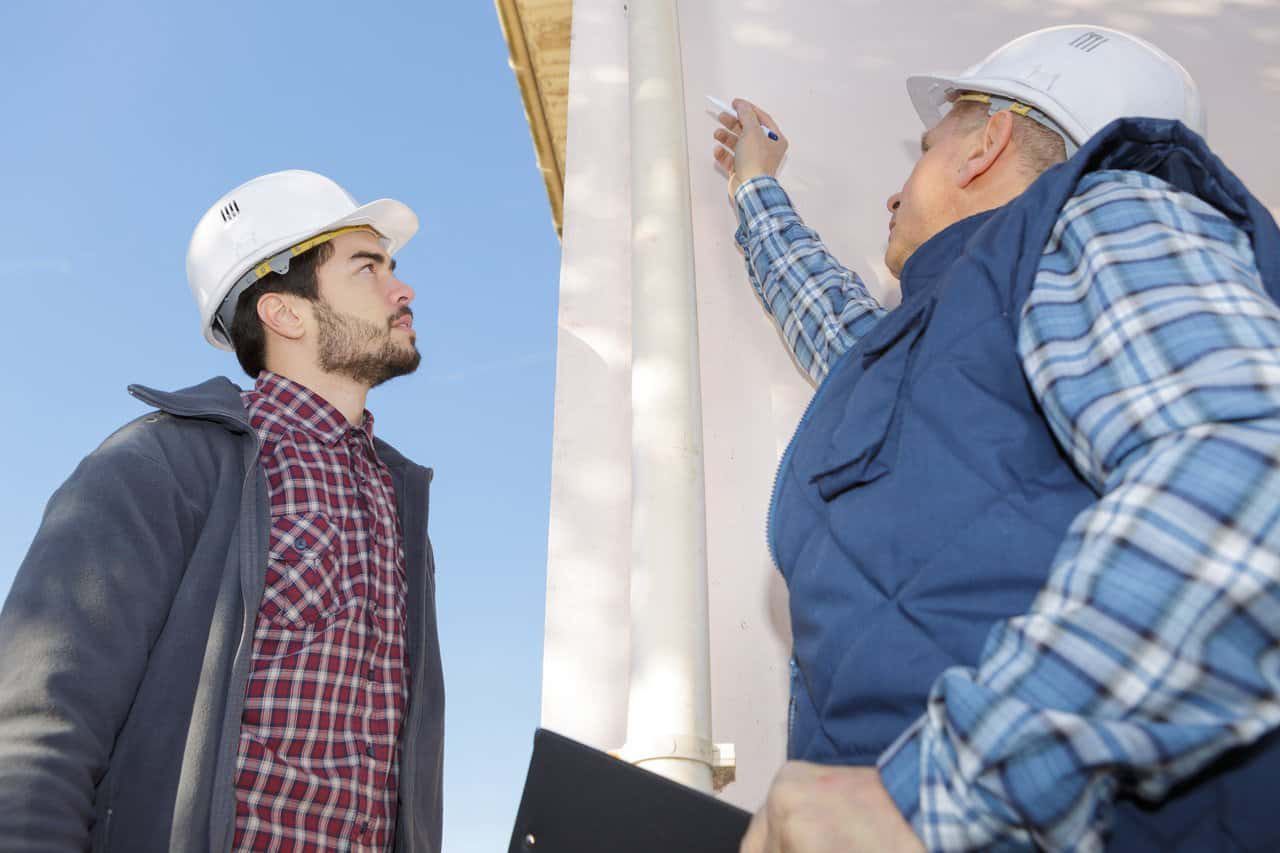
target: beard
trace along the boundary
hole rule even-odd
[[[318,341],[318,364],[326,372],[346,377],[372,388],[396,377],[412,373],[420,364],[421,356],[413,342],[399,343],[392,336],[392,324],[406,312],[407,308],[394,315],[381,325],[335,311],[323,299],[314,303],[319,332]]]

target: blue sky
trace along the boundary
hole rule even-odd
[[[417,374],[375,390],[369,399],[381,434],[413,458],[436,469],[430,528],[439,563],[438,598],[447,685],[445,849],[453,853],[505,848],[538,718],[559,249],[494,6],[487,0],[345,4],[314,2],[5,2],[0,12],[0,112],[6,120],[0,139],[0,286],[8,302],[0,341],[10,413],[0,426],[0,443],[10,456],[0,483],[0,597],[6,593],[50,494],[88,451],[143,408],[124,392],[129,382],[176,389],[221,373],[245,382],[233,358],[204,344],[183,270],[187,242],[197,218],[219,195],[252,176],[285,168],[306,168],[330,175],[362,201],[390,195],[416,209],[425,226],[399,257],[399,272],[417,290],[416,319],[424,362]]]

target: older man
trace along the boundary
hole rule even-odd
[[[1268,792],[1280,765],[1280,308],[1280,235],[1272,218],[1204,144],[1204,118],[1195,84],[1180,64],[1141,39],[1103,28],[1061,27],[1024,35],[961,74],[910,78],[907,88],[926,125],[919,160],[901,191],[891,196],[887,266],[901,279],[902,305],[887,313],[804,225],[774,176],[788,141],[768,114],[741,100],[716,132],[718,162],[728,170],[749,279],[818,389],[782,462],[770,511],[769,545],[790,588],[794,646],[789,758],[743,844],[743,851],[1051,849],[1169,851],[1280,849],[1280,818]]]
[[[7,851],[440,850],[443,692],[434,607],[434,566],[427,530],[429,470],[412,463],[378,438],[365,403],[369,389],[418,367],[410,287],[397,277],[392,256],[417,232],[418,219],[406,205],[386,199],[359,206],[339,185],[312,172],[290,171],[258,177],[220,198],[196,225],[186,265],[207,341],[234,352],[255,385],[244,392],[222,377],[173,394],[132,386],[133,395],[157,409],[119,430],[84,461],[53,497],[0,616],[0,847]]]

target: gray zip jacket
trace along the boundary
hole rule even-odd
[[[158,410],[125,426],[88,456],[49,501],[44,518],[0,613],[0,851],[227,851],[233,841],[235,764],[246,682],[250,671],[254,619],[264,589],[269,523],[268,489],[258,461],[259,446],[236,386],[223,377],[170,394],[130,385],[130,393]],[[434,560],[427,534],[430,470],[414,464],[382,441],[376,450],[393,477],[405,547],[408,588],[408,644],[413,688],[400,740],[400,786],[396,852],[440,851],[444,696],[434,600]]]

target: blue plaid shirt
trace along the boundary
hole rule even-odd
[[[881,780],[927,847],[935,851],[1037,846],[1063,850],[1102,849],[1111,800],[1120,790],[1155,800],[1228,749],[1253,742],[1280,724],[1280,308],[1265,293],[1247,236],[1211,206],[1148,175],[1109,170],[1084,177],[1056,224],[1019,322],[1018,349],[1024,372],[1054,434],[1101,498],[1075,519],[1030,612],[996,625],[976,668],[949,668],[935,682],[923,714],[879,759]],[[751,281],[802,366],[816,382],[885,314],[855,274],[839,265],[772,178],[756,178],[737,191],[738,233]]]

